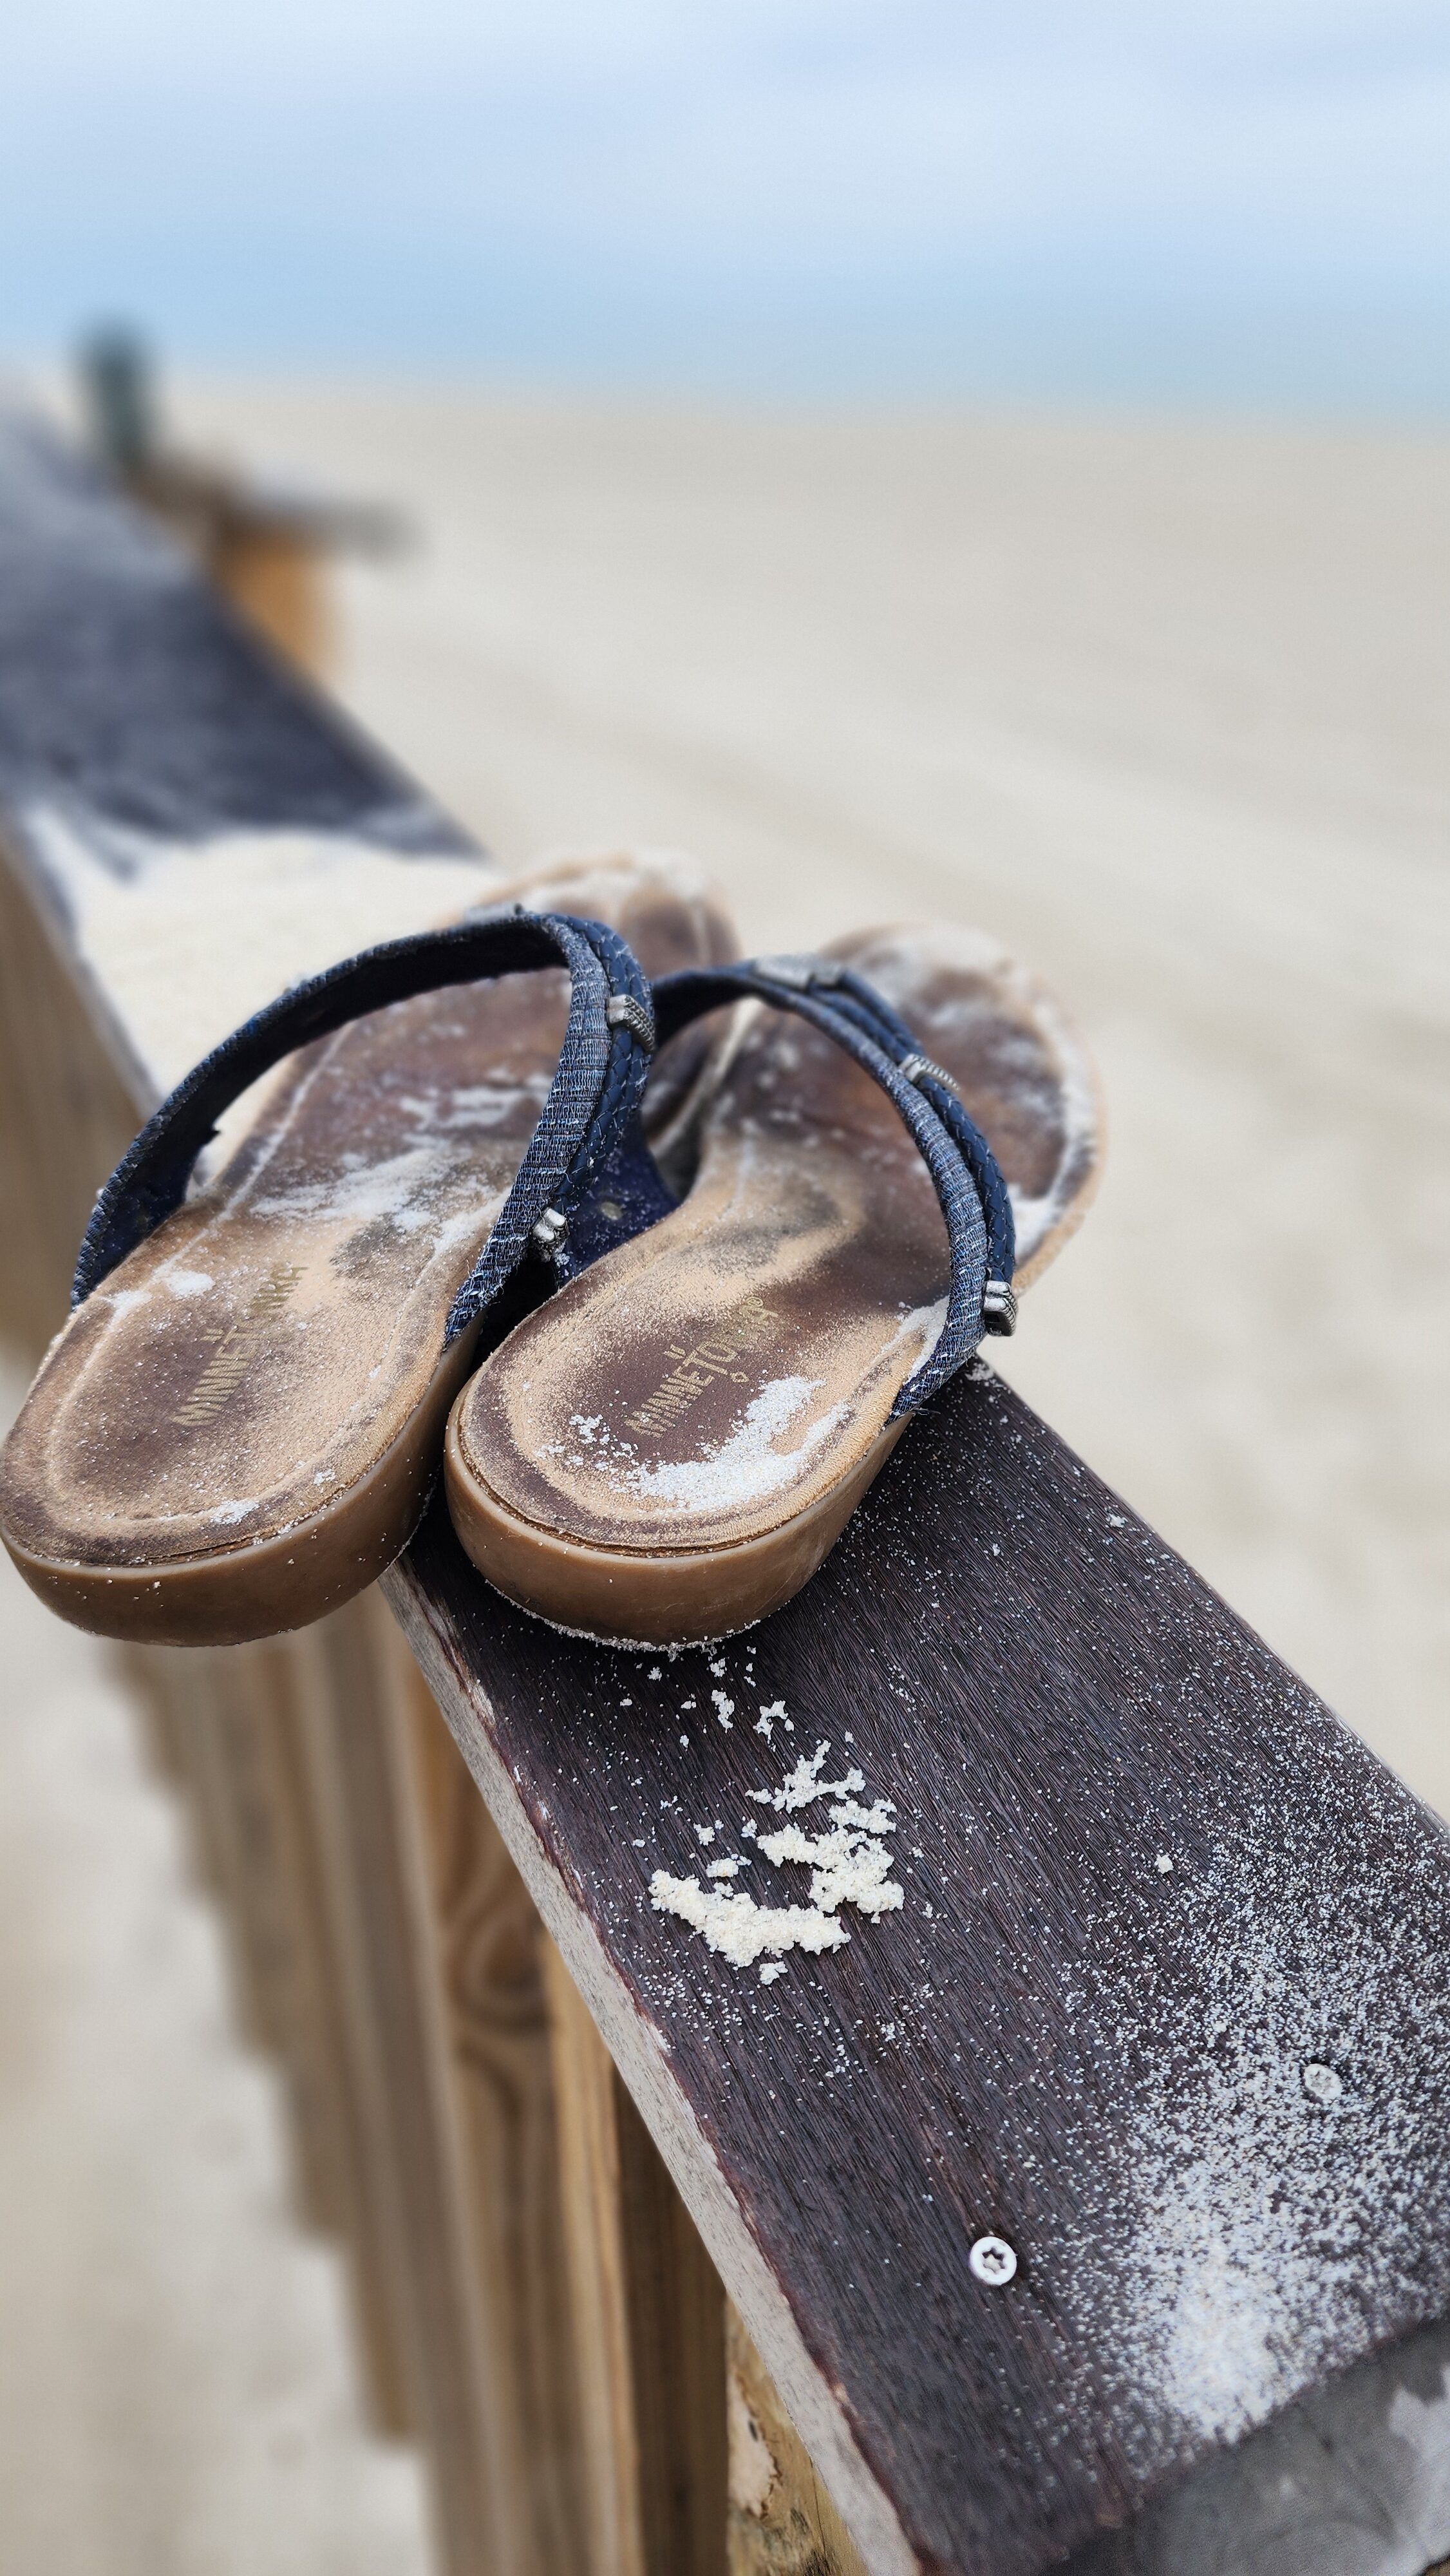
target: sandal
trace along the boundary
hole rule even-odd
[[[983,1333],[1013,1329],[1016,1291],[1041,1272],[1082,1217],[1096,1179],[1100,1123],[1095,1076],[1074,1031],[1047,992],[980,937],[942,928],[864,936],[818,959],[779,959],[668,978],[653,989],[661,1037],[747,995],[771,1007],[746,1013],[702,1125],[699,1173],[687,1198],[644,1237],[612,1250],[512,1331],[459,1396],[448,1424],[444,1471],[453,1526],[474,1564],[514,1602],[559,1626],[610,1642],[654,1646],[709,1640],[752,1624],[789,1599],[818,1568],[915,1410],[972,1355]]]
[[[437,1469],[444,1418],[488,1331],[552,1279],[533,1231],[546,1214],[568,1213],[615,1164],[648,1075],[653,1038],[648,981],[623,938],[599,922],[513,904],[370,950],[288,991],[199,1064],[148,1122],[101,1193],[77,1262],[71,1319],[50,1350],[0,1457],[0,1535],[27,1583],[71,1623],[111,1636],[183,1644],[237,1643],[305,1624],[361,1591],[406,1545]],[[719,912],[672,892],[667,876],[602,862],[556,867],[549,888],[611,893],[634,913],[659,964],[729,952]],[[187,1181],[223,1110],[282,1058],[288,1059],[217,1178],[186,1200]],[[594,1228],[617,1237],[671,1204],[634,1152]],[[654,1116],[676,1116],[693,1066],[688,1050],[674,1050]]]

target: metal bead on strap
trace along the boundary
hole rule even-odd
[[[531,1238],[542,1253],[552,1255],[563,1241],[568,1231],[567,1218],[553,1206],[547,1208],[531,1229]]]
[[[621,1026],[627,1028],[646,1054],[654,1054],[656,1041],[653,1019],[645,1004],[630,994],[615,994],[606,1005],[606,1022],[610,1027]]]
[[[906,1079],[919,1087],[923,1079],[928,1079],[940,1085],[956,1097],[961,1098],[960,1085],[947,1070],[924,1054],[913,1052],[901,1060],[898,1069]]]
[[[1015,1333],[1018,1313],[1017,1299],[1011,1284],[999,1279],[988,1279],[984,1288],[982,1300],[983,1329],[986,1334],[1008,1338]]]

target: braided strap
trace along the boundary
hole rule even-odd
[[[642,1100],[655,1044],[649,983],[623,938],[605,924],[568,916],[545,916],[566,950],[573,975],[569,1026],[549,1093],[516,1177],[477,1264],[452,1301],[445,1340],[448,1344],[494,1301],[540,1230],[542,1249],[561,1245],[570,1215],[579,1207],[621,1144]]]
[[[986,1228],[988,1285],[1010,1290],[1015,1268],[1015,1221],[1008,1189],[990,1144],[965,1109],[952,1077],[919,1050],[918,1041],[909,1027],[865,978],[832,960],[820,960],[820,975],[828,978],[831,1003],[880,1045],[907,1079],[925,1094],[954,1138],[976,1184]],[[994,1324],[990,1299],[986,1311],[986,1331],[1011,1329],[1011,1324]],[[772,961],[763,961],[767,975]]]
[[[451,1341],[487,1305],[528,1248],[532,1228],[552,1204],[563,1215],[578,1202],[619,1144],[642,1096],[654,1044],[648,982],[622,938],[602,923],[511,907],[479,913],[445,929],[383,943],[292,987],[238,1029],[188,1073],[139,1133],[100,1193],[80,1248],[70,1302],[77,1307],[184,1199],[192,1170],[224,1110],[280,1059],[373,1011],[426,992],[515,972],[568,967],[571,979],[569,1020],[559,1062],[535,1133],[488,1243],[450,1311],[446,1338]]]
[[[803,1018],[843,1048],[878,1083],[906,1125],[929,1171],[945,1221],[951,1257],[951,1284],[943,1328],[931,1352],[899,1389],[889,1418],[895,1420],[918,1409],[976,1350],[984,1331],[1002,1328],[993,1315],[1010,1318],[1014,1240],[1011,1202],[991,1148],[964,1110],[948,1075],[921,1055],[911,1031],[866,981],[830,959],[768,958],[720,968],[684,971],[663,979],[653,987],[659,1044],[693,1020],[730,1002],[752,997]]]

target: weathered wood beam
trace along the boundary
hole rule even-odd
[[[1269,1651],[985,1369],[959,1381],[912,1430],[821,1575],[784,1614],[710,1656],[622,1657],[552,1634],[481,1589],[438,1510],[387,1589],[530,1888],[868,2565],[1018,2576],[1152,2511],[1152,2529],[1260,2508],[1246,2436],[1297,2406],[1263,2456],[1294,2443],[1296,2514],[1326,2576],[1344,2529],[1364,2570],[1419,2569],[1450,2537],[1450,2408],[1437,2379],[1450,2297],[1450,2143],[1446,2139],[1450,1837]],[[787,1711],[802,1750],[826,1738],[895,1809],[905,1908],[762,1988],[652,1908],[651,1874],[699,1866],[692,1829],[723,1820],[732,1845],[776,1763],[749,1724],[759,1707]],[[1352,2476],[1315,2449],[1338,2375],[1390,2350],[1355,2420]],[[973,2276],[968,2249],[987,2233],[1014,2247],[1017,2278],[996,2288]],[[1397,2466],[1407,2439],[1425,2454],[1413,2505]],[[728,1733],[710,1720],[713,1687],[735,1711]],[[1371,2556],[1384,2493],[1399,2518]]]

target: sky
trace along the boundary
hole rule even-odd
[[[0,0],[0,350],[54,356],[98,317],[131,317],[181,361],[464,373],[517,383],[607,384],[812,399],[985,396],[1450,413],[1450,0],[779,0],[168,0]]]

